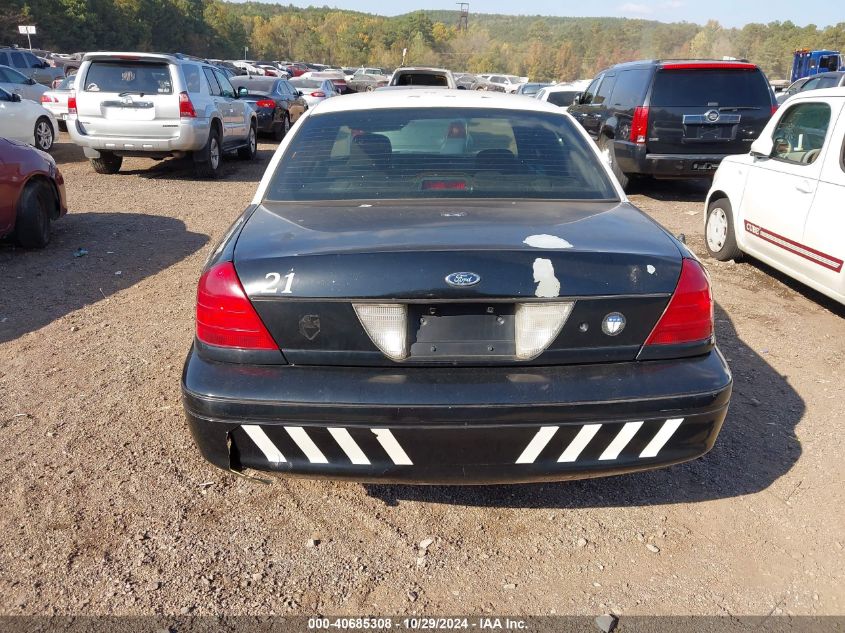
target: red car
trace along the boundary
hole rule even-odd
[[[21,142],[0,137],[0,238],[12,234],[20,245],[26,248],[43,248],[50,241],[50,224],[67,212],[67,206],[64,179],[53,158],[49,155]]]

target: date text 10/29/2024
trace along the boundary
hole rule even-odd
[[[388,617],[316,618],[308,618],[308,630],[328,630],[332,629],[351,630],[366,630],[381,631],[395,629],[422,630],[456,630],[473,629],[493,631],[500,630],[522,630],[528,628],[527,621],[515,618],[481,617],[476,618],[456,617],[452,618],[444,617],[421,617],[395,619]]]

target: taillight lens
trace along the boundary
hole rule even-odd
[[[276,105],[275,101],[268,99],[263,99],[256,102],[257,107],[262,108],[270,108],[275,109]]]
[[[196,118],[196,112],[187,92],[184,91],[179,94],[179,104],[180,118]]]
[[[639,144],[645,144],[647,135],[649,112],[649,108],[644,106],[638,106],[635,109],[632,121],[629,138],[630,141]]]
[[[40,103],[52,103],[57,101],[57,100],[45,93],[41,95],[40,99]]]
[[[77,114],[77,106],[76,97],[75,93],[71,93],[68,98],[68,114]]]
[[[322,91],[315,91],[311,93],[310,93],[312,97],[319,97],[321,98],[326,96],[326,93]]]
[[[705,341],[713,336],[714,329],[714,306],[708,276],[698,261],[684,258],[679,281],[666,309],[646,341],[646,345],[670,345]]]
[[[399,361],[407,357],[407,306],[403,304],[352,304],[355,312],[374,344],[387,356],[393,360]]]
[[[196,335],[199,340],[210,345],[231,348],[258,350],[277,350],[278,347],[261,320],[244,291],[232,262],[223,262],[212,267],[202,275],[198,285],[196,309]]]
[[[773,104],[771,108],[771,115],[773,116],[777,111],[779,107],[779,105],[775,104]]]
[[[515,311],[515,339],[516,357],[521,360],[530,360],[541,354],[558,335],[566,322],[574,306],[574,302],[545,302],[541,303],[517,303]]]

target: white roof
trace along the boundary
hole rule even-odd
[[[800,99],[826,98],[835,97],[845,97],[845,86],[841,86],[839,87],[801,91],[792,96],[788,101],[792,102],[792,101]]]
[[[537,100],[516,98],[512,95],[495,92],[430,88],[423,90],[376,91],[344,95],[339,98],[328,99],[322,102],[314,115],[339,112],[380,109],[390,109],[428,107],[467,108],[481,108],[546,112],[562,114],[559,107]]]

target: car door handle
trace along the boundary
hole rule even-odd
[[[804,180],[795,185],[796,190],[802,193],[814,193],[815,188],[811,182],[807,180]]]

